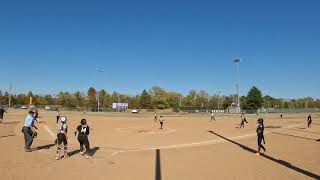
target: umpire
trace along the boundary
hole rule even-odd
[[[29,112],[29,115],[26,117],[22,131],[24,135],[25,145],[25,150],[26,152],[30,152],[32,151],[31,148],[30,148],[33,142],[33,139],[34,137],[37,133],[33,123],[34,119],[34,113],[31,109]]]

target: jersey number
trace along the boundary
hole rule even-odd
[[[86,133],[87,127],[82,127],[81,132],[82,133]]]

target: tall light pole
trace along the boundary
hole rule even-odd
[[[239,65],[241,61],[240,58],[235,58],[233,61],[234,64],[235,62],[237,69],[237,81],[236,85],[237,91],[237,106],[240,114],[240,97],[239,93],[240,95],[239,90]]]
[[[100,91],[97,91],[97,102],[98,100],[97,104],[98,108],[98,112],[100,112]]]
[[[11,99],[12,91],[11,93],[12,89],[12,84],[10,84],[9,87],[9,103],[8,104],[10,109],[11,107]]]
[[[100,112],[100,92],[102,91],[97,91],[97,99],[98,103],[97,104],[98,112]],[[105,71],[100,67],[98,67],[97,70],[98,73],[104,73]]]

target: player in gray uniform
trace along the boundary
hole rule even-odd
[[[154,115],[154,122],[157,122],[158,118],[158,116],[156,112]]]
[[[59,126],[58,124],[57,141],[57,149],[56,160],[59,160],[61,158],[60,153],[62,148],[62,144],[64,147],[64,153],[63,157],[65,158],[68,157],[67,150],[68,149],[67,134],[68,127],[67,126],[67,118],[63,116],[60,119]]]
[[[164,122],[164,117],[161,115],[159,120],[160,124],[160,128],[162,131]]]
[[[210,119],[211,123],[213,119],[215,122],[215,115],[213,109],[210,114],[211,120]]]

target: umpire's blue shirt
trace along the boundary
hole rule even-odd
[[[29,114],[25,120],[24,126],[27,127],[31,127],[32,124],[34,119],[33,116],[30,115]]]

